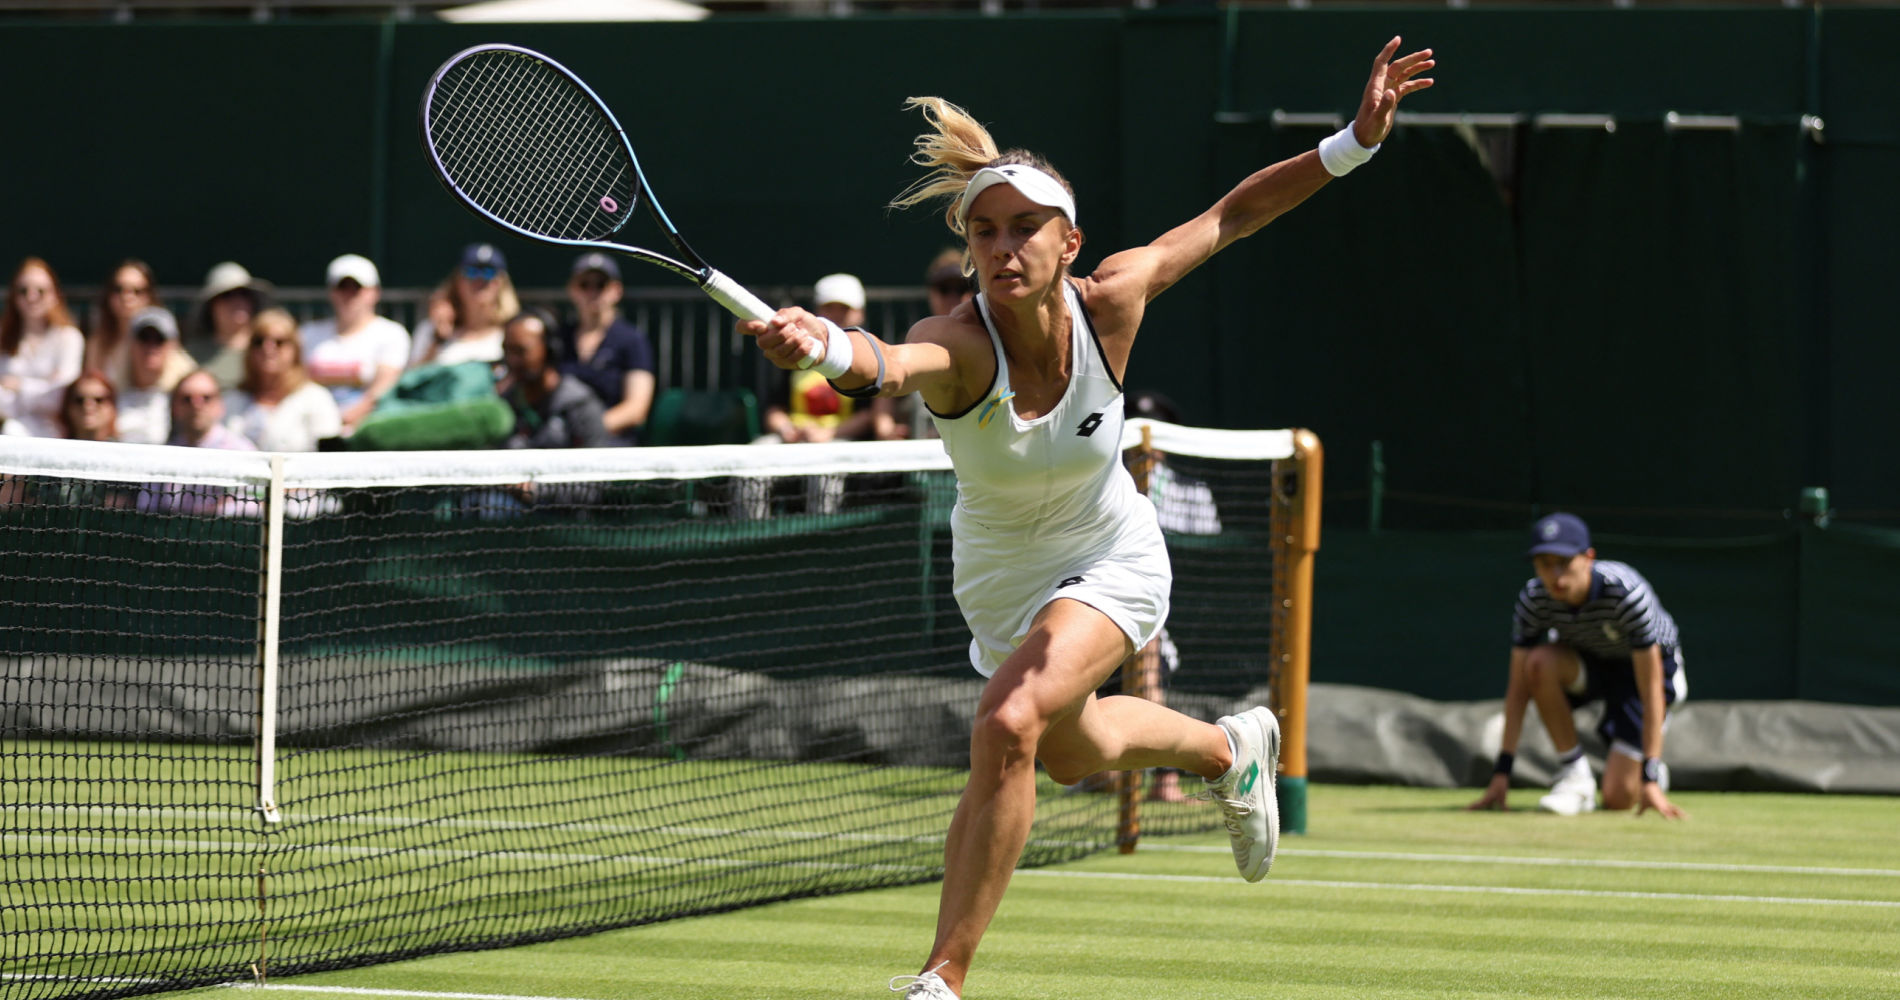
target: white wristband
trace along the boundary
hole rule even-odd
[[[1318,154],[1325,169],[1335,177],[1340,177],[1369,160],[1382,144],[1377,144],[1369,148],[1360,145],[1353,132],[1352,127],[1349,123],[1345,128],[1321,141],[1318,146]]]
[[[853,348],[848,333],[835,323],[822,317],[818,317],[827,330],[827,343],[824,357],[811,367],[827,379],[836,379],[850,370],[853,357]]]

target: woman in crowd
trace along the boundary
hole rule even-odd
[[[103,372],[115,372],[124,359],[131,315],[155,303],[155,281],[150,267],[142,261],[128,258],[115,267],[107,281],[100,286],[86,335],[85,367]]]
[[[621,316],[618,308],[625,291],[617,263],[604,253],[590,252],[575,260],[566,293],[576,309],[577,322],[556,331],[547,344],[560,370],[588,385],[604,406],[603,422],[606,430],[626,444],[637,444],[654,400],[656,380],[653,346],[644,331]]]
[[[493,364],[502,361],[503,322],[520,311],[520,302],[510,278],[503,253],[493,245],[482,243],[466,247],[458,264],[444,284],[448,308],[446,317],[432,307],[430,317],[417,325],[409,363],[411,368],[426,364],[456,364],[473,360]]]
[[[136,347],[132,341],[132,322],[136,315],[157,305],[157,284],[150,264],[135,258],[127,258],[115,268],[109,281],[101,287],[90,322],[85,354],[85,367],[103,372],[121,386],[129,381]],[[168,393],[177,382],[196,367],[196,362],[180,347],[175,336],[166,341],[162,365],[156,384],[160,391]]]
[[[47,261],[30,256],[21,262],[12,279],[4,313],[0,315],[0,420],[6,421],[8,432],[58,437],[61,400],[64,389],[78,376],[83,366],[84,338],[74,323],[56,275]]]
[[[258,315],[250,326],[242,380],[225,398],[225,426],[254,442],[261,451],[314,451],[321,439],[336,437],[342,432],[340,413],[330,391],[310,379],[304,363],[302,344],[296,321],[286,310],[271,308]]]
[[[208,273],[200,294],[192,338],[185,347],[197,364],[216,378],[221,386],[230,386],[243,376],[247,338],[252,319],[269,304],[270,284],[255,278],[244,266],[228,261],[214,266]]]
[[[117,391],[111,379],[99,369],[87,368],[63,390],[58,420],[63,437],[68,439],[94,441],[117,441]]]
[[[411,339],[405,327],[376,313],[382,290],[379,271],[371,260],[354,253],[336,257],[327,268],[326,283],[333,316],[305,324],[302,331],[311,377],[328,388],[339,407],[345,427],[352,429],[369,415],[379,399],[395,385],[410,355]]]

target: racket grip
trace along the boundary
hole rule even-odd
[[[769,320],[774,314],[775,310],[734,280],[716,270],[709,269],[702,284],[704,291],[722,306],[740,318],[761,321]]]
[[[703,290],[722,306],[740,318],[762,321],[769,320],[776,311],[737,282],[715,269],[708,269],[702,285]],[[808,369],[821,357],[820,353],[813,353],[799,360],[799,369]]]

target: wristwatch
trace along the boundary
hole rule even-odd
[[[1656,783],[1660,780],[1661,770],[1661,762],[1659,758],[1653,757],[1645,757],[1642,762],[1642,779],[1644,783]]]

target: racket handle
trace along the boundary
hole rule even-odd
[[[718,270],[709,268],[702,283],[703,290],[722,306],[740,318],[762,321],[769,320],[776,311],[744,287]],[[819,359],[821,353],[813,353],[801,359],[798,366],[802,369],[807,369]]]
[[[761,321],[769,320],[774,314],[775,310],[734,280],[716,270],[708,269],[702,284],[704,291],[722,306],[740,318]]]

